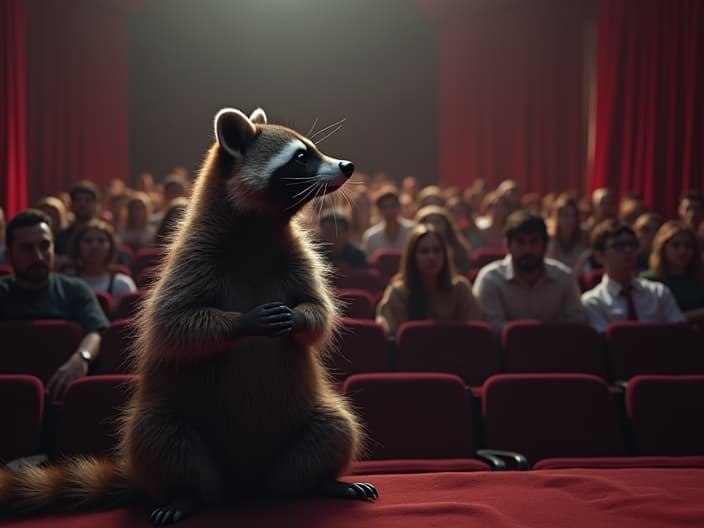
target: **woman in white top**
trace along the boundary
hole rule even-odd
[[[69,244],[69,256],[71,268],[63,271],[72,274],[82,279],[95,291],[104,291],[112,295],[116,305],[125,294],[136,291],[136,285],[131,277],[122,273],[112,273],[109,268],[114,259],[116,251],[116,239],[112,229],[108,224],[100,220],[92,220],[77,228]]]

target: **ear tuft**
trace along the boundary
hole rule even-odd
[[[214,121],[215,135],[219,145],[227,151],[231,156],[236,157],[240,155],[242,149],[252,141],[256,135],[256,128],[253,122],[243,113],[236,109],[228,108],[224,108],[217,113]]]
[[[262,108],[258,108],[253,111],[249,118],[252,123],[257,124],[267,124],[267,116]]]

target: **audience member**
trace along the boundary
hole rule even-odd
[[[618,219],[622,222],[632,227],[637,219],[643,214],[647,212],[647,209],[642,199],[636,195],[627,195],[622,200],[619,209]]]
[[[559,261],[575,271],[580,256],[588,249],[585,235],[581,227],[579,209],[576,200],[567,194],[561,194],[554,202],[551,215],[548,222],[548,228],[550,236],[546,253],[546,257]]]
[[[416,215],[415,222],[434,225],[436,231],[440,232],[447,242],[450,255],[455,267],[455,271],[465,276],[471,267],[470,254],[470,248],[467,242],[459,231],[455,223],[452,218],[444,207],[434,205],[430,205],[420,209]]]
[[[365,231],[362,242],[362,248],[368,256],[380,249],[403,249],[408,235],[414,226],[413,222],[400,216],[400,205],[398,192],[393,187],[387,186],[381,188],[375,202],[381,216],[382,220]]]
[[[400,272],[393,278],[377,308],[376,320],[384,329],[389,336],[394,336],[401,323],[412,320],[462,321],[480,318],[479,307],[474,297],[468,280],[455,272],[445,239],[432,225],[419,224],[412,231],[408,238],[402,259]]]
[[[476,222],[479,227],[482,241],[482,247],[492,249],[501,249],[503,246],[504,226],[510,210],[507,200],[498,192],[494,191],[485,195],[481,208],[481,213],[482,217]]]
[[[507,221],[505,231],[506,243],[509,254],[502,260],[491,263],[481,269],[474,284],[474,293],[480,304],[484,320],[491,324],[496,330],[500,330],[507,321],[523,319],[536,319],[549,322],[587,322],[586,315],[580,302],[578,285],[570,269],[562,263],[545,257],[548,239],[546,224],[542,217],[526,210],[520,210],[511,214]]]
[[[637,237],[638,241],[638,249],[637,270],[644,271],[649,269],[649,260],[653,245],[655,235],[660,227],[663,223],[662,217],[657,213],[648,212],[639,216],[632,226]]]
[[[585,231],[590,232],[595,226],[608,219],[615,219],[617,216],[617,202],[614,194],[609,188],[597,188],[592,192],[591,209],[591,216],[587,218],[584,227]]]
[[[678,212],[681,221],[690,226],[698,236],[701,236],[700,229],[704,221],[704,196],[700,193],[696,191],[688,191],[682,195],[679,205]]]
[[[98,194],[97,187],[92,183],[88,181],[81,181],[73,185],[70,191],[71,203],[71,210],[74,216],[74,221],[67,227],[57,232],[55,242],[55,254],[58,256],[64,256],[68,249],[69,240],[75,231],[77,227],[88,222],[93,219],[97,218]]]
[[[625,320],[635,320],[644,322],[667,323],[681,322],[685,319],[669,289],[664,284],[635,278],[638,243],[634,231],[628,226],[615,220],[606,220],[595,228],[592,239],[594,255],[603,265],[605,272],[601,282],[595,287],[582,295],[582,302],[587,312],[590,325],[602,333],[610,322]]]
[[[433,185],[428,185],[421,189],[422,190],[418,193],[417,202],[417,208],[421,209],[426,206],[433,205],[445,207],[446,203],[446,198],[439,186]]]
[[[319,238],[323,242],[322,253],[333,266],[339,271],[345,273],[353,269],[367,269],[368,265],[366,254],[360,248],[350,241],[350,220],[348,216],[339,211],[333,210],[328,210],[321,215],[319,221]]]
[[[121,221],[117,233],[121,243],[130,246],[134,251],[141,247],[148,246],[154,238],[155,229],[150,223],[150,219],[152,215],[151,208],[151,202],[148,196],[144,193],[135,193],[127,202],[121,214]]]
[[[521,208],[521,192],[519,186],[514,180],[506,179],[501,182],[497,188],[496,192],[505,199],[509,214]]]
[[[0,320],[51,319],[62,319],[76,321],[83,327],[84,335],[77,350],[51,377],[47,384],[47,391],[53,400],[62,400],[70,382],[88,373],[89,365],[98,355],[101,337],[99,332],[109,324],[94,294],[88,286],[79,279],[51,272],[54,258],[53,234],[49,226],[50,219],[42,211],[30,209],[16,214],[8,223],[6,230],[7,249],[6,255],[15,276],[0,279]]]
[[[473,217],[473,211],[470,204],[466,201],[462,195],[459,195],[448,198],[447,203],[447,208],[460,232],[468,243],[470,250],[477,249],[482,247],[482,242],[481,233]]]
[[[38,201],[35,208],[44,212],[50,217],[51,222],[50,227],[55,235],[58,232],[66,228],[68,224],[67,210],[63,202],[58,198],[54,196],[45,196]]]
[[[136,291],[136,285],[131,277],[122,273],[110,271],[110,265],[114,260],[117,248],[117,242],[112,229],[108,224],[100,220],[95,219],[78,227],[71,240],[68,253],[70,270],[62,270],[80,278],[95,291],[103,291],[109,293],[117,304],[125,294]]]
[[[704,317],[704,267],[697,237],[691,227],[680,221],[672,220],[662,225],[656,234],[650,258],[650,269],[640,275],[644,278],[665,284],[673,294],[678,305],[687,319],[699,319]]]

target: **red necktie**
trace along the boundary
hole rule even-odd
[[[632,295],[632,287],[630,283],[623,287],[620,294],[626,298],[628,320],[633,321],[638,321],[638,316],[635,305]]]

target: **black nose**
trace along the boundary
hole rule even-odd
[[[351,162],[347,161],[340,161],[339,166],[340,169],[345,176],[349,178],[352,174],[354,171],[354,166]]]

